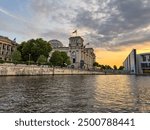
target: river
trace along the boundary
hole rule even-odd
[[[35,112],[42,113],[74,113],[72,112],[81,113],[106,113],[110,112],[115,113],[129,113],[133,112],[137,113],[146,112],[150,112],[150,76],[145,76],[123,75],[57,75],[53,76],[12,76],[0,77],[0,112],[2,113],[6,112],[7,113],[37,113]]]

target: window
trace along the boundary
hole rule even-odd
[[[150,63],[141,63],[141,67],[143,68],[147,68],[150,67]]]
[[[73,59],[73,63],[76,63],[76,59],[74,57]]]
[[[141,67],[144,68],[148,65],[145,63],[141,63]]]
[[[72,53],[72,58],[75,58],[76,56],[76,52],[74,50]]]
[[[143,62],[144,61],[146,61],[146,56],[142,55]]]
[[[150,54],[148,57],[148,61],[150,61]]]

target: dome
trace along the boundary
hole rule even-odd
[[[50,40],[49,43],[50,43],[52,48],[56,48],[63,47],[63,45],[60,41],[56,40]]]

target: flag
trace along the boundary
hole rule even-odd
[[[13,41],[16,42],[16,38],[15,37]]]
[[[76,30],[71,33],[77,33],[77,30]]]
[[[85,44],[88,45],[90,45],[90,43]]]
[[[11,42],[16,43],[16,38],[13,38],[15,39]]]

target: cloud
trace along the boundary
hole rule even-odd
[[[123,0],[125,1],[119,0],[95,0],[94,3],[90,2],[93,6],[94,7],[95,5],[95,9],[94,9],[85,8],[79,9],[76,17],[73,21],[76,25],[77,27],[83,29],[81,28],[87,29],[87,32],[86,37],[90,37],[91,41],[96,46],[97,46],[112,50],[116,48],[115,47],[119,49],[119,47],[126,46],[134,44],[141,44],[146,41],[150,41],[149,37],[150,35],[150,30],[146,30],[150,25],[150,1],[146,0]],[[87,7],[89,4],[89,2],[87,2]]]
[[[15,12],[11,12],[11,11],[4,8],[0,8],[0,13],[1,23],[0,27],[4,30],[9,31],[9,30],[14,33],[25,36],[29,38],[42,37],[48,40],[55,38],[62,41],[68,45],[68,38],[70,34],[74,29],[78,29],[79,34],[80,34],[84,37],[86,41],[91,43],[93,47],[99,47],[104,49],[117,51],[127,46],[142,44],[145,42],[149,42],[150,40],[149,36],[150,36],[150,0],[31,0],[27,0],[26,7],[22,6],[22,11]],[[6,15],[3,18],[1,14]]]

